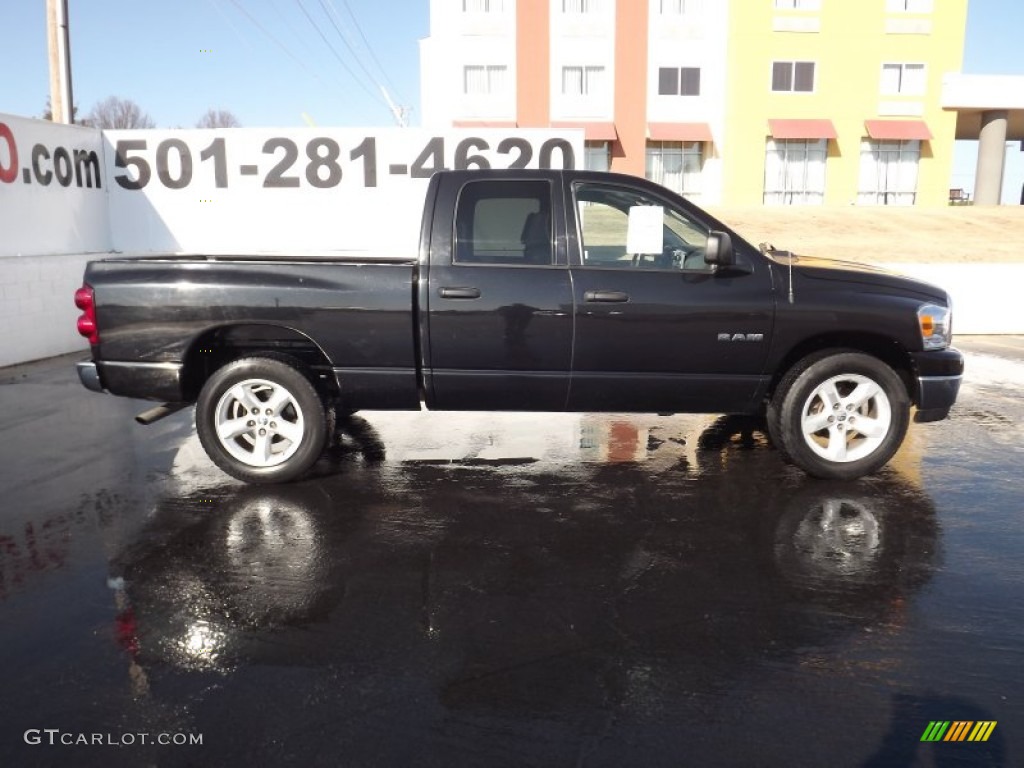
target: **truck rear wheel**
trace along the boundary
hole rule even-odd
[[[326,412],[320,397],[306,376],[294,365],[282,359],[254,356],[236,360],[219,369],[207,380],[200,393],[196,408],[196,427],[202,446],[215,464],[231,476],[248,483],[278,483],[294,479],[309,469],[322,454],[328,435]]]
[[[809,356],[795,365],[783,378],[767,410],[769,433],[784,457],[812,476],[831,479],[853,479],[876,471],[889,461],[901,445],[908,427],[910,402],[907,391],[897,374],[882,361],[869,355],[849,350],[832,349]]]

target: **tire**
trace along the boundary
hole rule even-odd
[[[310,381],[298,367],[298,362],[284,357],[253,356],[238,359],[217,370],[204,384],[196,405],[196,427],[201,442],[207,454],[218,467],[233,477],[248,483],[264,484],[288,482],[305,473],[317,460],[323,451],[330,432],[324,405]]]
[[[829,479],[854,479],[875,472],[889,461],[901,445],[908,427],[910,402],[906,388],[894,370],[878,359],[864,353],[834,348],[811,355],[797,363],[782,379],[767,409],[768,432],[784,459],[793,463],[812,476]]]

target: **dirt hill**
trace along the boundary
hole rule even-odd
[[[732,208],[707,206],[708,210],[753,243],[770,242],[778,248],[808,255],[872,263],[955,262],[1024,262],[1024,206],[981,207],[955,206],[944,208],[876,208],[860,207],[838,208],[790,207]]]

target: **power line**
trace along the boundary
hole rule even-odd
[[[281,26],[289,32],[294,40],[299,42],[303,47],[307,47],[304,38],[305,36],[299,32],[292,20],[293,14],[286,13],[281,7],[277,0],[266,0],[267,4],[274,11]]]
[[[367,68],[350,42],[347,35],[341,30],[330,13],[324,0],[319,0],[320,5],[331,24],[352,56],[356,63],[372,83],[379,85],[377,79]]]
[[[296,56],[292,52],[286,45],[269,31],[236,0],[229,0],[238,10],[242,14],[268,38],[278,46],[289,58],[327,89],[327,85],[319,75],[308,67]]]
[[[408,125],[406,108],[396,105],[387,90],[374,73],[370,71],[356,47],[350,39],[348,31],[339,27],[338,23],[344,25],[333,3],[328,0],[318,0],[330,23],[361,70],[380,90],[395,122],[403,128]],[[364,43],[364,47],[375,61],[377,60],[369,41],[358,26],[358,21],[353,14],[352,19]],[[377,65],[386,80],[388,75],[380,66],[379,60]],[[350,7],[347,12],[352,12]]]
[[[355,83],[367,93],[370,97],[375,99],[386,107],[387,105],[380,95],[373,92],[356,74],[348,64],[340,55],[314,20],[302,2],[302,0],[294,0],[310,23],[337,60],[350,75]]]
[[[249,38],[240,29],[225,10],[219,4],[217,0],[208,0],[209,3],[242,44],[250,53],[254,53],[255,49]]]
[[[348,14],[351,19],[358,34],[376,67],[383,76],[388,85],[395,94],[401,97],[401,95],[378,58],[375,53],[373,47],[369,42],[359,22],[347,0],[342,0]],[[332,0],[326,0],[333,10],[336,9]],[[334,10],[336,16],[338,11]]]
[[[321,6],[338,35],[342,40],[358,65],[367,76],[379,89],[394,119],[399,126],[407,127],[407,120],[408,108],[396,105],[387,89],[365,64],[362,55],[350,38],[350,34],[346,29],[342,29],[345,25],[332,1],[319,0]],[[370,56],[385,79],[394,87],[375,54],[372,46],[367,39],[346,0],[346,8],[363,42],[363,48]]]
[[[313,78],[327,91],[334,91],[317,72],[312,69],[301,59],[278,37],[270,31],[237,0],[227,0],[264,35],[286,54],[292,61]],[[380,95],[376,94],[361,81],[346,63],[339,58],[339,61],[356,83],[372,98],[390,110],[390,106],[382,99]],[[334,54],[338,58],[337,52],[323,34],[301,3],[296,0],[307,19],[318,33]],[[299,37],[275,4],[270,4],[285,21],[285,25],[291,30],[293,35]]]

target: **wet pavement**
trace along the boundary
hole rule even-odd
[[[1024,341],[1001,337],[957,340],[968,355],[968,381],[949,421],[916,426],[889,469],[849,484],[812,480],[782,463],[761,434],[742,421],[700,416],[362,413],[347,423],[344,445],[320,461],[312,478],[283,487],[247,487],[220,473],[202,454],[187,410],[146,428],[130,420],[148,404],[92,394],[78,384],[68,357],[0,372],[0,765],[691,766],[1024,765],[1024,563],[1023,559]],[[996,722],[986,742],[921,742],[931,721]]]

